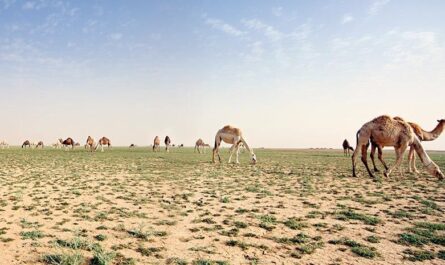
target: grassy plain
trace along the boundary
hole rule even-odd
[[[395,172],[390,179],[381,178],[376,182],[369,179],[362,165],[359,165],[359,178],[351,178],[351,160],[338,150],[256,150],[259,164],[250,166],[248,154],[241,154],[241,165],[227,164],[227,150],[220,151],[225,160],[223,164],[210,164],[211,152],[196,154],[191,148],[173,149],[171,153],[153,153],[147,148],[114,148],[103,153],[89,153],[81,148],[71,151],[49,149],[39,150],[26,150],[11,148],[0,151],[0,264],[402,264],[445,264],[445,182],[432,178],[423,169],[421,175],[407,174],[402,178]],[[445,153],[435,152],[430,156],[445,171]],[[384,153],[389,163],[393,163],[392,153]]]

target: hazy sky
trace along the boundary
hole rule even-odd
[[[212,144],[217,130],[228,123],[243,128],[245,139],[254,147],[339,147],[345,137],[355,144],[355,133],[364,123],[381,114],[399,115],[430,130],[437,124],[436,119],[445,118],[445,0],[308,1],[212,1],[118,1],[0,0],[0,138],[12,144],[20,144],[26,139],[51,143],[58,138],[70,136],[83,144],[89,134],[95,138],[105,135],[116,145],[150,145],[155,135],[169,135],[174,143],[192,145],[200,137]],[[425,144],[428,149],[445,149],[445,135],[435,141]]]

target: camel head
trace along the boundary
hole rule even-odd
[[[440,180],[442,180],[444,179],[444,175],[441,171],[439,167],[434,163],[431,163],[428,167],[427,165],[427,170],[431,175],[436,177]]]
[[[438,124],[439,123],[445,124],[445,119],[441,119],[437,120]]]

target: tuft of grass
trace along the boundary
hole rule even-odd
[[[372,259],[379,255],[378,254],[376,251],[376,249],[372,247],[362,246],[356,246],[351,248],[351,251],[357,255],[365,258]]]
[[[112,252],[96,251],[95,252],[92,259],[90,263],[92,265],[107,265],[111,264],[111,262],[116,256],[116,254]]]
[[[350,219],[355,220],[359,220],[363,222],[368,225],[376,225],[382,222],[381,221],[378,217],[377,217],[364,214],[355,212],[351,209],[349,209],[345,211],[340,211],[338,215],[337,214],[337,219],[342,220],[346,220]]]
[[[293,230],[299,230],[303,228],[308,227],[308,224],[304,222],[301,221],[301,219],[294,218],[290,218],[284,222],[284,225]]]
[[[43,238],[44,236],[43,232],[42,232],[38,230],[35,230],[31,231],[21,232],[20,234],[23,240],[24,239],[30,239],[35,240],[39,238]]]
[[[80,265],[84,264],[85,260],[84,256],[82,254],[78,253],[73,253],[75,254],[45,254],[41,259],[43,263],[51,265]]]
[[[420,261],[431,260],[435,258],[434,252],[422,250],[417,250],[407,249],[402,252],[408,256],[406,256],[404,257],[410,261]]]

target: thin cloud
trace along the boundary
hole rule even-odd
[[[109,38],[110,39],[114,41],[118,41],[122,39],[123,35],[122,33],[113,33],[108,36]]]
[[[391,1],[389,0],[377,0],[373,2],[368,11],[369,14],[371,15],[375,15],[386,5]]]
[[[341,24],[346,24],[352,22],[354,19],[354,17],[348,14],[346,14],[342,17]]]
[[[257,19],[252,19],[248,20],[242,20],[243,24],[250,29],[255,29],[255,30],[263,32],[264,35],[269,39],[273,41],[278,41],[282,39],[283,37],[283,33],[277,30],[272,26],[268,25]]]
[[[235,36],[240,36],[244,33],[233,26],[222,21],[223,20],[209,18],[207,19],[206,20],[206,24],[210,25],[213,28],[220,30],[230,35]]]

